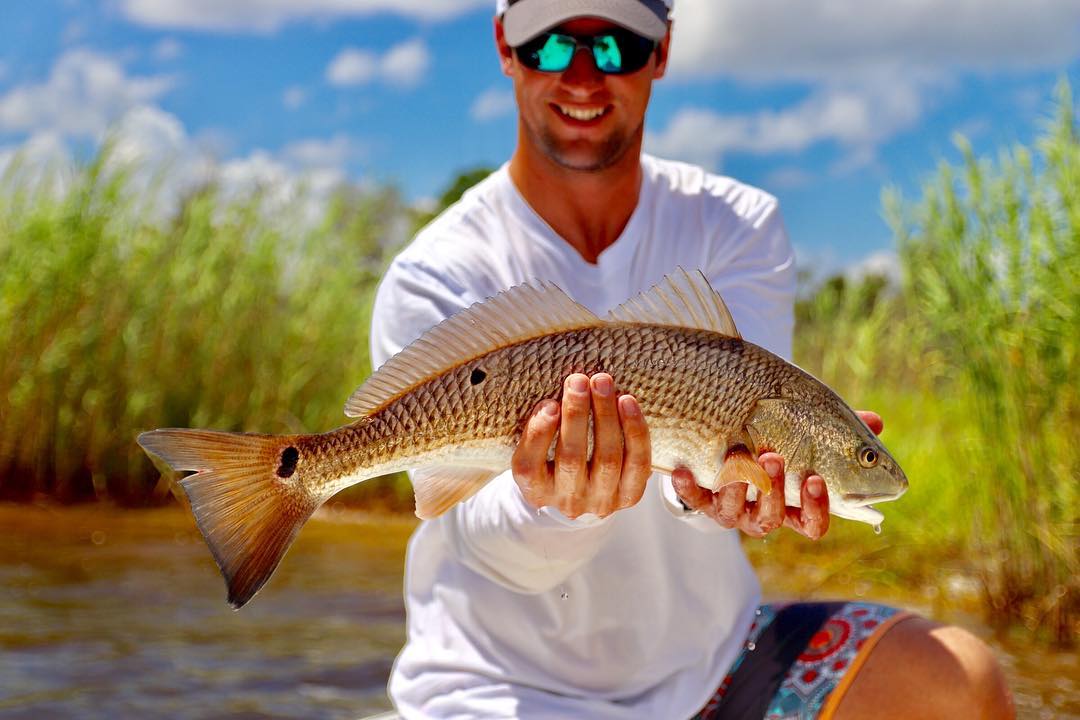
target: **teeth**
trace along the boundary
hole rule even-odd
[[[563,114],[580,121],[588,121],[597,118],[605,112],[605,108],[578,108],[566,107],[559,105],[558,108]]]

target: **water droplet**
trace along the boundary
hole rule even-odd
[[[880,523],[879,524],[875,524],[873,527],[874,533],[879,536],[882,532],[882,527]]]
[[[100,546],[106,543],[106,533],[100,530],[96,530],[91,533],[91,542],[95,545]]]
[[[563,591],[560,596],[562,600],[566,600],[570,597],[569,596],[568,592],[564,591]]]
[[[756,650],[756,644],[753,642],[748,642],[746,645],[746,649],[749,651],[753,651]]]

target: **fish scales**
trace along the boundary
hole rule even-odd
[[[519,438],[527,415],[543,399],[560,400],[564,379],[568,374],[607,372],[615,378],[617,391],[637,396],[661,451],[674,449],[664,432],[690,427],[697,442],[726,449],[728,442],[742,442],[742,426],[759,398],[780,395],[784,376],[797,380],[792,367],[758,347],[706,331],[674,327],[619,324],[605,325],[549,335],[505,347],[451,369],[394,399],[370,417],[313,439],[310,451],[324,469],[319,475],[326,486],[336,489],[377,466],[382,473],[407,469],[433,450],[487,440],[490,457],[484,465],[505,462]],[[475,448],[459,457],[446,456],[463,462],[477,457]],[[470,379],[477,370],[484,372],[484,380],[476,385]]]

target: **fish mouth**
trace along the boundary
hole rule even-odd
[[[894,500],[900,497],[904,491],[892,493],[845,493],[841,497],[845,504],[856,507],[867,507],[876,502],[882,502]]]

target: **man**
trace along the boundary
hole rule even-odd
[[[778,717],[951,717],[1008,717],[1010,705],[998,668],[985,646],[966,633],[876,606],[801,605],[781,611],[759,607],[760,587],[740,548],[738,531],[760,537],[784,524],[814,539],[828,530],[828,499],[819,476],[804,481],[801,510],[783,507],[783,457],[769,453],[759,459],[775,486],[759,503],[747,502],[743,483],[711,494],[682,469],[671,479],[651,473],[648,432],[635,398],[618,394],[618,377],[568,376],[561,403],[541,403],[528,420],[510,470],[443,516],[420,525],[410,544],[405,574],[409,638],[391,676],[390,693],[403,717],[644,718],[718,717],[750,712]],[[790,357],[795,261],[774,198],[744,184],[640,153],[651,82],[664,76],[670,42],[669,0],[501,0],[493,28],[503,70],[513,81],[519,114],[517,147],[510,161],[424,229],[390,267],[377,295],[372,330],[373,361],[378,365],[446,316],[513,285],[536,278],[552,281],[598,314],[651,286],[674,267],[699,268],[726,300],[745,338]],[[785,656],[782,640],[802,636],[797,654],[813,635],[815,652],[832,651],[828,668]],[[586,460],[590,412],[596,428],[592,461]],[[880,418],[865,413],[867,423],[880,432]],[[557,436],[553,463],[547,450]],[[849,628],[833,638],[829,628]]]

